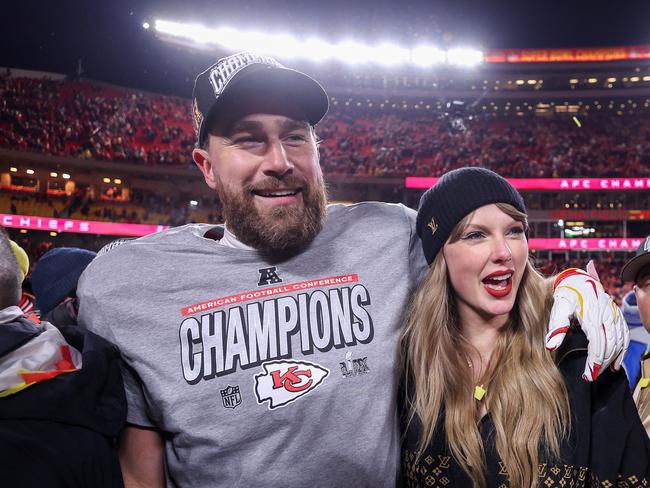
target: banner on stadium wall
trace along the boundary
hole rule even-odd
[[[46,231],[51,232],[66,232],[90,234],[121,236],[131,236],[138,237],[158,232],[169,228],[169,226],[157,225],[133,224],[80,220],[7,214],[0,214],[0,225],[7,228],[11,228]]]
[[[556,62],[597,62],[621,60],[633,60],[650,59],[650,44],[644,45],[589,48],[534,49],[487,49],[484,58],[486,62],[497,63],[533,63]]]
[[[645,220],[650,220],[650,210],[631,210],[611,208],[609,209],[556,209],[545,211],[530,211],[529,217],[533,216],[537,219],[556,220],[601,221]]]
[[[539,238],[533,238],[529,239],[529,248],[537,250],[552,250],[567,251],[571,250],[594,251],[634,251],[643,243],[644,238],[567,238],[561,239]]]
[[[567,190],[590,191],[602,191],[613,190],[618,191],[641,190],[646,190],[650,189],[650,177],[643,178],[508,178],[508,180],[513,186],[519,190],[548,190],[563,191]],[[405,177],[405,186],[409,189],[427,189],[436,184],[439,178],[423,177]]]

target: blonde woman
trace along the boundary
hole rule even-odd
[[[551,300],[544,278],[529,264],[526,209],[522,197],[505,179],[484,168],[464,168],[447,174],[421,198],[417,227],[430,268],[413,299],[404,336],[407,393],[403,455],[403,479],[408,486],[439,487],[541,487],[620,486],[650,486],[650,443],[637,415],[623,372],[604,371],[596,383],[583,382],[581,375],[586,355],[586,339],[581,332],[571,330],[562,347],[553,353],[543,348]],[[571,280],[585,272],[569,269],[556,278],[555,287],[571,288]],[[605,293],[597,279],[589,278],[596,295]],[[613,305],[610,313],[619,313]]]

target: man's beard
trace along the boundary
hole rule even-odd
[[[246,185],[238,192],[233,192],[224,186],[221,180],[217,178],[217,192],[222,204],[225,221],[229,230],[243,243],[263,253],[280,259],[294,255],[306,247],[322,229],[325,220],[327,196],[322,176],[320,173],[316,182],[312,186],[304,178],[292,175],[281,178],[269,177],[259,183]],[[287,188],[301,188],[302,204],[274,206],[260,211],[254,202],[255,196],[253,192],[281,190]]]

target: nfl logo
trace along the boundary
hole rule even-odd
[[[222,398],[224,408],[229,408],[233,409],[240,405],[242,400],[241,401],[240,386],[234,386],[234,387],[229,385],[224,389],[220,391]]]

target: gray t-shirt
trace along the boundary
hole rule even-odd
[[[240,486],[289,487],[394,487],[399,462],[399,435],[396,411],[397,355],[404,308],[426,265],[414,227],[416,213],[400,204],[364,203],[349,206],[331,205],[324,229],[304,252],[286,261],[270,263],[257,252],[226,247],[204,235],[213,226],[192,224],[136,239],[94,259],[79,282],[80,323],[117,344],[124,358],[129,423],[154,427],[163,432],[166,448],[168,485],[188,487]]]

